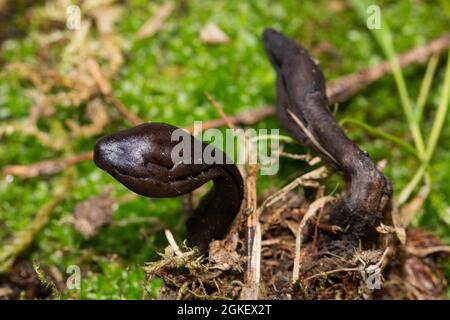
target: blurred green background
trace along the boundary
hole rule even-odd
[[[272,27],[298,40],[319,60],[328,81],[387,59],[373,35],[366,27],[349,1],[224,1],[173,1],[174,8],[157,33],[145,39],[137,39],[136,32],[161,7],[162,1],[129,0],[119,2],[103,1],[105,6],[119,5],[121,11],[114,32],[119,37],[125,60],[112,78],[113,92],[131,111],[147,121],[159,121],[181,126],[191,125],[193,121],[219,118],[217,112],[205,96],[206,91],[222,105],[226,114],[230,115],[242,110],[273,104],[275,97],[275,77],[263,50],[259,35],[265,27]],[[167,242],[161,232],[152,233],[155,223],[144,218],[155,216],[182,241],[185,227],[179,222],[183,214],[181,199],[147,199],[142,197],[115,205],[111,224],[101,229],[96,236],[86,239],[75,230],[68,220],[77,204],[104,191],[107,186],[114,185],[111,198],[119,198],[131,193],[89,160],[56,175],[26,179],[0,175],[0,251],[12,240],[15,234],[29,225],[39,208],[49,201],[56,186],[63,184],[64,176],[72,175],[72,187],[65,200],[57,206],[47,225],[20,259],[34,261],[43,268],[55,267],[65,278],[68,265],[79,265],[82,271],[81,290],[65,291],[61,298],[141,299],[146,291],[149,296],[155,296],[158,283],[145,284],[143,264],[155,259]],[[6,66],[19,61],[38,66],[44,62],[62,72],[70,72],[70,63],[62,65],[64,42],[54,44],[43,59],[41,35],[58,31],[70,33],[63,24],[50,21],[45,14],[45,2],[14,2],[7,18],[0,25],[0,127],[26,119],[33,103],[28,90],[34,85]],[[450,11],[447,1],[403,1],[377,1],[383,17],[390,26],[395,50],[401,52],[422,45],[450,30]],[[347,102],[338,105],[337,119],[350,118],[363,122],[412,143],[394,78],[387,76],[366,88]],[[69,137],[70,145],[59,149],[46,146],[33,135],[16,130],[12,132],[0,131],[0,168],[13,164],[28,164],[91,150],[97,137],[130,126],[109,104],[105,103],[111,118],[103,132],[92,137]],[[450,245],[450,130],[447,124],[443,129],[430,166],[431,192],[412,224],[429,229]],[[386,174],[392,181],[396,195],[408,183],[419,167],[418,160],[391,142],[373,136],[358,127],[347,126],[346,133],[377,161],[387,160]],[[37,123],[38,128],[53,137],[68,135],[67,119],[83,124],[88,122],[85,117],[86,102],[71,106],[55,104],[56,112],[51,116],[42,116]],[[440,57],[420,125],[425,139],[429,134],[442,93],[447,52]],[[276,190],[310,168],[294,160],[282,159],[277,177],[261,176],[258,183],[259,193],[269,189]],[[403,72],[411,99],[416,100],[426,69],[426,65],[409,65]],[[207,23],[216,23],[231,40],[226,44],[208,45],[200,40],[199,33]],[[254,125],[261,128],[279,128],[276,119],[271,118]],[[343,184],[340,178],[335,177],[327,182],[329,192]],[[307,150],[300,146],[289,146],[291,152],[303,153]],[[99,55],[108,55],[108,48],[98,47]],[[96,38],[96,28],[90,28],[90,36]],[[143,218],[137,223],[131,221],[133,217]],[[61,0],[62,5],[71,4]]]

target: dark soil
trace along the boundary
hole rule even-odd
[[[52,294],[51,289],[46,287],[38,278],[37,274],[30,261],[22,260],[18,260],[12,268],[9,273],[0,277],[0,299],[42,299],[49,298]],[[56,279],[51,274],[48,270],[42,270],[47,279],[51,280],[53,283],[57,283]]]
[[[261,252],[261,278],[259,298],[264,299],[445,299],[446,279],[439,263],[446,258],[445,254],[437,252],[427,254],[426,249],[442,245],[441,241],[429,232],[417,229],[407,230],[407,246],[401,245],[394,234],[378,229],[378,240],[366,239],[356,242],[341,239],[316,220],[309,223],[301,253],[299,281],[292,283],[292,272],[295,255],[296,231],[302,218],[309,206],[309,202],[302,195],[290,192],[284,200],[264,211],[261,216],[262,245]],[[197,251],[184,247],[176,254],[169,245],[159,262],[149,263],[146,269],[149,279],[153,277],[161,277],[165,283],[160,292],[162,299],[216,299],[221,298],[238,299],[245,282],[246,257],[244,253],[244,231],[235,244],[231,235],[226,241],[216,241],[211,244],[208,258],[200,256]]]

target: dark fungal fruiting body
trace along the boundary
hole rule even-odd
[[[215,239],[222,239],[239,211],[243,197],[243,181],[238,169],[226,155],[218,149],[203,143],[186,132],[174,126],[162,123],[146,123],[133,128],[117,132],[108,136],[100,138],[96,143],[94,153],[94,160],[97,166],[106,171],[129,189],[138,194],[148,197],[156,198],[165,197],[174,197],[189,193],[211,180],[215,183],[212,188],[202,199],[187,223],[187,245],[192,246],[197,246],[201,252],[206,252],[211,241]],[[189,155],[184,149],[183,161],[173,162],[172,152],[181,141],[192,149]],[[213,155],[215,161],[205,162],[203,158],[204,152],[208,148],[208,153]],[[177,139],[173,139],[173,133],[177,130]]]
[[[328,107],[324,77],[319,67],[311,58],[307,50],[292,40],[272,29],[266,29],[262,36],[266,52],[277,75],[276,86],[276,107],[277,115],[281,124],[292,136],[318,153],[333,169],[342,171],[347,182],[345,191],[341,198],[336,201],[329,211],[329,222],[347,229],[348,233],[358,238],[366,236],[377,222],[381,219],[390,202],[391,196],[391,186],[389,181],[377,168],[374,162],[347,137],[336,121]]]

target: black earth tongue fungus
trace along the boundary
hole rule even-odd
[[[243,180],[239,171],[229,158],[220,150],[202,142],[183,130],[174,126],[162,123],[147,123],[100,138],[96,143],[94,151],[94,160],[97,166],[106,171],[130,190],[140,195],[153,198],[174,197],[189,193],[211,180],[215,183],[210,191],[202,198],[199,205],[187,222],[187,244],[192,247],[197,246],[202,253],[206,253],[212,240],[219,240],[223,238],[240,209],[243,198]],[[207,154],[211,157],[202,157]]]
[[[328,223],[340,226],[347,231],[340,236],[347,240],[364,238],[373,233],[374,227],[382,218],[389,206],[391,198],[391,185],[389,181],[377,168],[375,164],[366,153],[359,149],[346,135],[340,127],[329,109],[326,93],[325,80],[320,68],[312,59],[307,50],[291,39],[272,29],[265,29],[262,35],[265,50],[277,76],[276,85],[276,109],[278,118],[281,124],[292,136],[319,154],[321,158],[335,170],[343,171],[346,181],[346,189],[342,196],[328,210]]]

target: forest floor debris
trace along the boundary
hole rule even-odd
[[[378,248],[351,247],[344,241],[334,241],[327,235],[331,232],[316,229],[319,220],[304,223],[307,230],[300,256],[301,266],[298,270],[298,280],[292,283],[292,276],[296,254],[296,233],[311,204],[301,193],[290,191],[283,202],[279,202],[263,211],[261,217],[262,240],[261,245],[261,279],[258,298],[263,299],[439,299],[445,299],[446,278],[439,264],[449,256],[448,247],[429,232],[418,229],[407,229],[408,248],[403,247],[391,234],[382,236],[383,240]],[[163,279],[165,283],[161,290],[161,299],[241,299],[244,286],[246,254],[245,249],[245,225],[240,230],[239,244],[234,251],[222,241],[216,241],[211,244],[208,258],[200,256],[198,252],[182,245],[178,256],[169,246],[159,261],[148,263],[145,269],[149,280],[158,277]],[[423,255],[428,248],[437,248]]]

